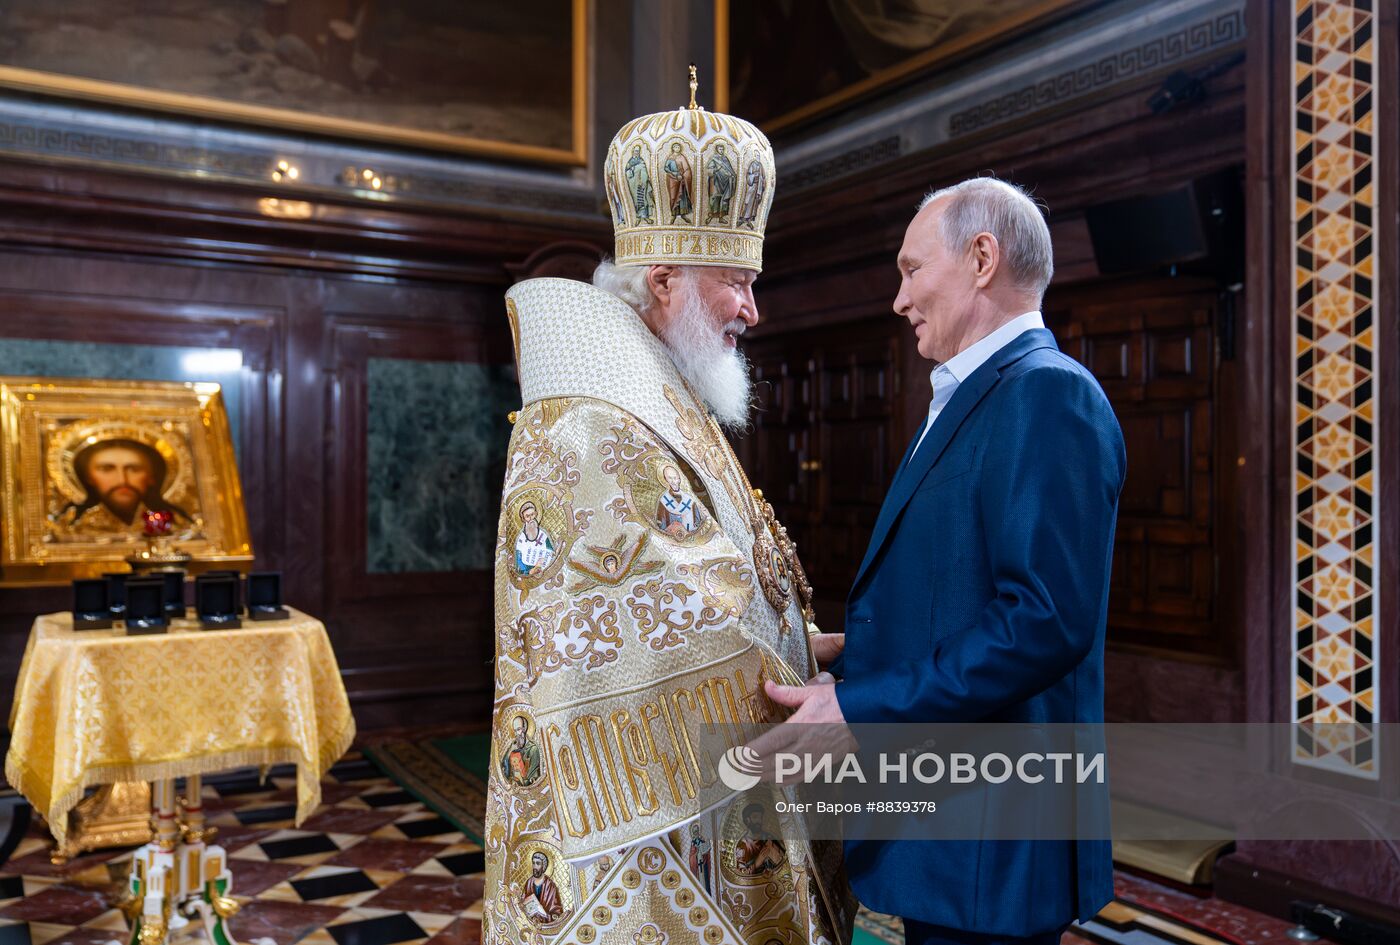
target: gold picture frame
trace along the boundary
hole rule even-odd
[[[323,135],[363,142],[373,142],[498,159],[566,166],[586,166],[588,158],[589,44],[590,0],[568,0],[571,18],[569,103],[571,124],[568,148],[528,144],[299,111],[289,108],[257,104],[0,64],[0,87],[123,106]]]
[[[3,519],[0,523],[0,586],[55,584],[125,569],[127,557],[146,549],[142,511],[168,511],[171,550],[190,554],[189,571],[245,567],[254,559],[227,414],[218,383],[95,380],[34,377],[0,377],[0,469],[3,473]]]
[[[774,116],[739,115],[754,121],[768,134],[775,134],[806,123],[938,67],[951,65],[979,52],[1022,36],[1029,31],[1061,20],[1071,15],[1101,4],[1105,0],[1028,0],[1025,6],[992,25],[970,31],[934,45],[831,92],[793,106]],[[732,7],[744,0],[715,0],[714,19],[716,68],[718,75],[715,99],[717,110],[726,111],[731,106],[742,109],[744,103],[732,101],[731,72],[732,66],[731,28],[747,28],[747,19],[742,16],[735,21]]]

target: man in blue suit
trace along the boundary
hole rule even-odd
[[[1112,544],[1126,462],[1121,430],[1101,387],[1083,367],[1059,351],[1038,310],[1053,270],[1049,230],[1038,208],[1021,189],[993,178],[978,178],[932,193],[909,225],[898,259],[901,286],[893,308],[912,325],[920,354],[935,363],[928,421],[914,436],[887,495],[848,601],[844,650],[828,670],[802,688],[767,684],[769,697],[796,710],[789,723],[1100,723],[1103,716],[1103,654]],[[1091,917],[1113,896],[1110,850],[1106,839],[930,841],[847,839],[846,870],[859,900],[874,910],[904,916],[908,945],[1054,943],[1072,919]],[[829,654],[842,645],[833,638],[819,649]]]

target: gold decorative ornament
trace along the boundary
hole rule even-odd
[[[4,469],[4,509],[0,519],[0,585],[59,583],[78,577],[95,577],[135,558],[153,566],[160,559],[190,563],[190,570],[246,566],[254,560],[228,421],[219,384],[22,377],[0,377],[0,463]],[[160,520],[161,534],[154,549],[147,533],[148,520]]]
[[[163,945],[167,932],[166,922],[150,922],[142,925],[138,938],[139,945]]]
[[[664,393],[680,415],[679,426],[688,443],[698,445],[706,460],[706,466],[723,481],[735,506],[745,515],[754,538],[752,553],[755,566],[764,595],[780,615],[784,632],[792,629],[785,612],[795,590],[805,624],[814,619],[813,591],[798,557],[795,544],[760,490],[752,487],[741,464],[712,416],[701,418],[693,411],[686,410],[675,392],[667,388]],[[682,382],[692,399],[699,403],[699,396],[688,382]]]
[[[210,904],[216,915],[223,919],[229,918],[236,914],[241,908],[241,904],[231,898],[210,894]]]
[[[167,70],[161,89],[145,81],[136,69],[126,68],[122,54],[112,56],[113,71],[102,77],[68,71],[56,72],[0,64],[0,87],[145,110],[339,138],[356,143],[369,142],[498,160],[520,161],[550,165],[581,166],[587,165],[591,61],[590,0],[569,0],[564,6],[568,34],[554,54],[565,54],[558,72],[568,83],[550,83],[548,94],[561,96],[559,115],[568,119],[568,141],[521,141],[518,136],[533,129],[517,126],[512,134],[475,135],[437,126],[435,118],[425,121],[374,115],[372,107],[363,115],[335,114],[335,108],[296,103],[297,96],[285,95],[264,101],[243,101],[234,95],[219,96],[202,87],[198,77]],[[510,35],[530,36],[536,28],[524,11],[513,11],[519,20]],[[402,8],[414,31],[433,30],[433,20],[414,20],[417,10]],[[517,71],[530,89],[539,88],[540,75],[523,64]],[[288,170],[270,153],[268,168],[289,178]],[[259,5],[249,5],[247,26],[260,22]],[[329,41],[340,46],[345,37],[322,33],[314,45]],[[366,89],[357,94],[367,106],[374,96]],[[498,75],[495,82],[507,82],[516,76]],[[471,14],[461,9],[457,22]],[[466,94],[466,88],[459,85],[455,94]],[[198,174],[209,175],[211,168],[204,168]],[[363,17],[369,8],[357,7]]]
[[[51,851],[50,858],[55,865],[62,865],[72,858],[90,850],[139,845],[148,842],[152,835],[150,821],[151,793],[149,784],[142,780],[101,785],[94,793],[84,798],[70,811],[68,830],[64,841]]]

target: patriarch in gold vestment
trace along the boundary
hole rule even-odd
[[[484,943],[846,945],[854,914],[836,843],[814,840],[770,784],[736,792],[719,778],[714,731],[747,732],[781,717],[761,688],[765,679],[801,685],[840,645],[811,626],[811,592],[792,543],[737,461],[720,427],[744,425],[750,404],[748,373],[736,340],[758,317],[752,293],[774,181],[772,147],[754,125],[694,105],[630,121],[611,142],[604,171],[615,230],[615,261],[603,263],[590,283],[538,278],[518,284],[506,295],[524,403],[515,420],[503,490],[495,563],[496,667],[493,746],[486,824],[486,893],[482,921]],[[697,194],[720,194],[701,213],[679,212],[665,181],[684,167],[687,209]]]

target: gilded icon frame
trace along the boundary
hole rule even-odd
[[[102,380],[37,377],[0,377],[0,467],[3,471],[3,518],[0,522],[0,586],[55,584],[125,569],[127,557],[147,548],[138,511],[155,505],[173,511],[171,550],[190,554],[189,571],[247,567],[254,559],[228,419],[220,386],[214,383]],[[153,481],[140,500],[115,509],[94,485],[92,468],[104,444],[126,451]],[[129,524],[120,519],[123,510],[133,517]],[[87,476],[77,470],[86,461]],[[142,468],[141,456],[151,460]]]
[[[511,142],[303,112],[277,106],[252,104],[205,96],[0,64],[0,87],[155,111],[328,136],[357,142],[372,142],[512,161],[580,167],[588,164],[588,115],[590,62],[589,27],[592,0],[569,0],[571,17],[569,110],[571,123],[569,148]]]
[[[937,69],[959,62],[976,53],[1021,37],[1034,29],[1054,23],[1100,4],[1104,0],[1040,0],[1028,8],[1002,22],[935,45],[847,85],[796,106],[779,115],[757,122],[763,131],[771,135],[820,119],[847,106]],[[714,15],[716,86],[715,101],[718,112],[730,109],[730,80],[731,68],[730,31],[733,24],[733,0],[715,0]]]

